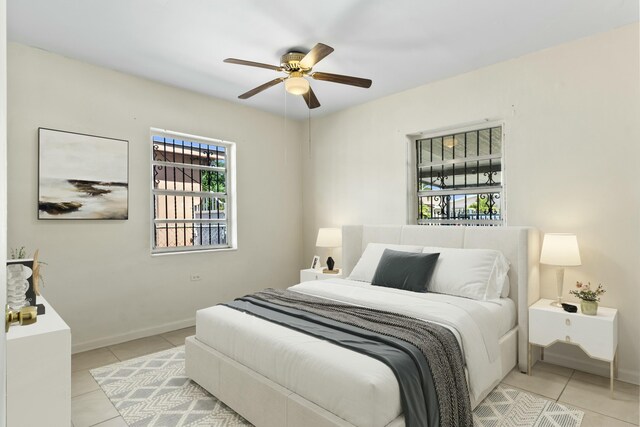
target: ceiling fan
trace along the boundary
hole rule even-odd
[[[281,56],[280,66],[278,66],[233,58],[224,59],[225,63],[251,66],[285,72],[288,76],[274,79],[242,94],[238,98],[247,99],[284,81],[286,91],[296,95],[302,95],[309,109],[320,107],[320,103],[314,93],[306,77],[310,77],[316,80],[326,81],[366,88],[370,87],[372,83],[370,79],[320,72],[312,72],[312,68],[319,62],[334,51],[332,47],[318,42],[307,54],[295,51],[291,51]]]

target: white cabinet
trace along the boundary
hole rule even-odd
[[[578,313],[569,313],[558,307],[551,305],[552,300],[542,299],[529,307],[529,374],[531,370],[531,346],[535,345],[544,348],[556,342],[563,342],[579,346],[584,352],[592,358],[609,362],[611,375],[610,384],[613,392],[614,368],[617,362],[616,358],[618,339],[617,310],[612,308],[598,307],[597,315],[585,315],[580,312],[579,303],[575,304],[578,308]]]
[[[45,314],[37,317],[37,322],[31,325],[23,326],[13,324],[7,334],[6,350],[7,384],[7,426],[37,427],[42,426],[71,426],[71,331],[64,321],[42,297],[38,297],[37,301],[45,305]]]
[[[336,269],[337,273],[323,273],[322,270],[309,269],[305,269],[300,271],[300,282],[319,280],[329,279],[334,278],[342,278],[342,269]]]

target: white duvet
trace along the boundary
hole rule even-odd
[[[500,378],[501,368],[499,341],[499,321],[484,304],[474,300],[433,293],[418,293],[371,285],[367,283],[340,279],[305,282],[288,289],[293,291],[346,303],[399,313],[423,320],[433,321],[448,327],[456,336],[461,345],[468,372],[470,392],[476,401],[485,389],[490,387]]]
[[[196,338],[220,352],[355,425],[385,426],[402,413],[397,381],[389,368],[377,360],[313,337],[224,306],[215,306],[198,311],[196,318]],[[397,312],[420,319],[437,322],[449,328],[460,342],[466,364],[471,395],[475,401],[486,390],[492,387],[500,379],[501,365],[498,340],[505,323],[493,308],[500,307],[495,304],[430,293],[424,294],[373,286],[367,283],[338,279],[305,282],[288,289],[296,292],[356,305]]]

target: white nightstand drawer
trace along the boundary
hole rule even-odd
[[[324,273],[320,270],[309,269],[305,269],[300,271],[300,282],[329,279],[334,278],[342,278],[342,269],[337,269],[335,274],[329,273]]]
[[[530,333],[529,338],[531,343],[538,345],[547,346],[556,341],[565,341],[570,342],[572,334],[576,327],[572,328],[572,318],[570,313],[558,312],[545,312],[538,310],[531,310],[529,315]]]

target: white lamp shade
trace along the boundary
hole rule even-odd
[[[305,78],[301,77],[288,77],[284,82],[286,91],[292,94],[296,95],[300,95],[304,94],[308,92],[310,87],[309,83]]]
[[[341,229],[337,228],[320,228],[318,234],[316,243],[316,247],[325,247],[329,248],[340,247],[342,244],[342,240]]]
[[[548,233],[544,237],[540,259],[540,263],[545,264],[559,266],[577,266],[581,265],[581,261],[577,239],[576,235],[572,234]]]

